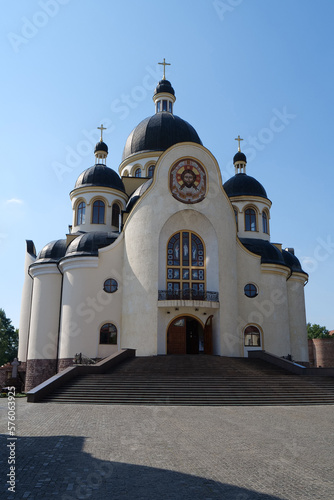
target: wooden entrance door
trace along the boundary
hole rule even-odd
[[[186,337],[187,339],[186,330],[186,318],[182,317],[176,320],[169,326],[167,334],[167,354],[186,354],[187,350],[187,346]]]
[[[208,354],[212,355],[213,350],[212,335],[212,321],[213,315],[210,315],[207,320],[205,324],[204,331],[204,354]]]

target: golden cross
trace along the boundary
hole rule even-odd
[[[238,135],[238,136],[235,140],[239,141],[238,142],[238,151],[240,152],[241,151],[240,146],[240,142],[244,139],[240,138],[240,135]]]
[[[104,141],[103,140],[102,138],[103,130],[106,130],[105,126],[104,128],[102,123],[100,127],[97,127],[97,130],[98,128],[101,132],[101,137],[100,142]]]
[[[171,65],[170,63],[166,63],[165,61],[165,57],[163,60],[163,63],[159,63],[161,62],[157,63],[164,66],[163,80],[167,79],[165,77],[165,68],[167,65]]]

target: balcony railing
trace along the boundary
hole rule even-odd
[[[219,302],[219,292],[207,291],[200,291],[192,289],[185,290],[158,290],[158,301],[173,300],[197,300],[215,302]]]

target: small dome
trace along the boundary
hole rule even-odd
[[[262,185],[254,178],[244,173],[239,173],[224,183],[223,187],[228,197],[241,196],[241,195],[250,196],[256,196],[268,199],[266,191]]]
[[[115,189],[120,191],[125,192],[125,188],[123,183],[121,179],[117,173],[110,168],[100,164],[96,164],[88,169],[81,173],[76,182],[75,189],[83,186],[92,186],[107,187]]]
[[[118,233],[108,232],[89,232],[81,235],[74,239],[69,245],[66,252],[66,257],[85,256],[98,256],[98,249],[105,247],[113,243],[118,237]]]
[[[147,151],[164,151],[175,144],[183,142],[192,142],[203,145],[195,129],[186,121],[168,112],[160,112],[145,119],[137,125],[129,135],[124,148],[122,160],[136,153]]]
[[[285,262],[287,266],[291,269],[292,272],[299,272],[304,273],[299,260],[295,255],[290,252],[286,250],[282,250],[282,254]]]
[[[96,145],[94,150],[94,154],[98,152],[98,151],[102,151],[106,153],[108,153],[108,147],[103,141],[99,141]]]
[[[61,239],[59,240],[55,240],[51,242],[44,246],[37,256],[37,258],[33,265],[35,264],[48,263],[57,263],[65,255],[66,251],[66,239]]]
[[[241,243],[251,252],[261,256],[261,263],[269,263],[273,264],[286,265],[285,261],[282,254],[279,249],[268,241],[254,238],[240,238]]]
[[[151,185],[154,179],[150,179],[144,183],[136,189],[130,197],[128,202],[126,206],[126,212],[130,212],[136,203]]]
[[[175,92],[171,84],[168,80],[164,80],[164,79],[160,81],[159,82],[154,92],[154,95],[156,95],[160,93],[169,93],[173,95],[174,97],[175,93]]]
[[[247,160],[245,154],[240,151],[238,151],[234,156],[233,160],[233,164],[240,162],[244,162],[247,163]]]

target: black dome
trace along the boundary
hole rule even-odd
[[[109,245],[113,243],[118,237],[118,233],[108,232],[89,232],[81,235],[74,239],[69,245],[66,252],[66,257],[85,256],[98,256],[98,249]]]
[[[122,158],[123,160],[133,154],[146,151],[163,151],[178,143],[185,142],[192,142],[203,145],[196,131],[188,122],[168,112],[160,112],[143,120],[129,135],[125,145]]]
[[[55,240],[51,242],[44,246],[37,256],[36,261],[32,265],[36,264],[47,263],[57,263],[65,255],[66,251],[66,239],[61,239],[59,240]]]
[[[95,154],[98,151],[103,151],[107,153],[108,153],[108,147],[103,141],[99,141],[96,145],[94,151]]]
[[[241,243],[251,252],[261,256],[261,263],[266,263],[277,264],[285,266],[287,265],[284,259],[282,254],[279,249],[268,241],[254,238],[240,238]]]
[[[239,173],[224,183],[223,187],[228,197],[241,196],[241,195],[252,196],[256,196],[268,199],[267,194],[263,186],[254,178],[244,173]]]
[[[130,212],[136,203],[139,199],[146,191],[151,185],[154,179],[150,179],[144,183],[136,189],[130,197],[128,202],[126,206],[126,212]]]
[[[155,90],[154,95],[161,93],[169,93],[173,95],[175,95],[175,92],[171,84],[168,80],[160,80]]]
[[[295,255],[290,252],[286,250],[282,250],[282,254],[285,262],[290,268],[292,272],[300,272],[304,273],[299,260]]]
[[[234,155],[233,162],[234,164],[237,163],[241,161],[247,163],[247,160],[245,154],[240,151],[239,151]]]
[[[104,165],[96,164],[88,169],[81,173],[76,182],[75,187],[76,188],[83,186],[95,186],[108,187],[116,189],[120,191],[125,192],[125,188],[123,183],[120,177],[115,171]]]

